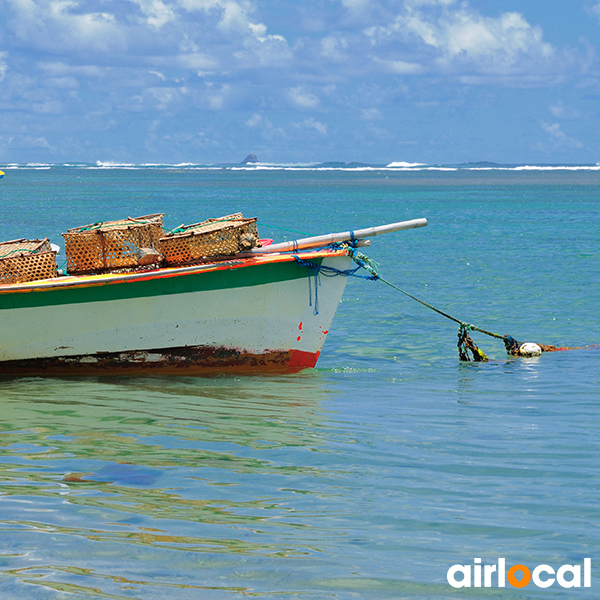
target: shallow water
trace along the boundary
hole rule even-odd
[[[596,598],[600,516],[598,494],[600,348],[586,348],[529,359],[508,359],[500,342],[476,333],[472,336],[491,359],[487,364],[458,363],[455,325],[385,285],[356,279],[349,282],[317,368],[292,376],[187,378],[159,377],[59,379],[26,378],[1,380],[0,469],[0,597],[5,598],[348,598]],[[367,253],[381,264],[384,277],[463,321],[522,340],[573,346],[599,345],[600,186],[597,172],[473,172],[142,170],[53,168],[8,170],[0,186],[0,236],[4,239],[50,235],[59,244],[61,230],[92,222],[164,211],[169,227],[239,210],[259,217],[260,234],[281,240],[298,236],[272,226],[315,234],[426,216],[429,227],[375,238]],[[583,564],[584,557],[592,557],[592,588],[525,588],[454,590],[445,579],[451,564],[472,564],[474,556],[491,565],[504,556],[508,564]]]

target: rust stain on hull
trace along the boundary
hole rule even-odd
[[[234,349],[203,346],[160,349],[128,351],[124,352],[16,360],[0,362],[0,375],[17,376],[64,376],[87,375],[161,374],[170,375],[211,375],[230,372],[252,373],[256,372],[293,373],[306,368],[315,367],[320,352],[313,353],[296,350],[269,351],[261,354],[254,354]]]

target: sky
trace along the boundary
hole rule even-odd
[[[264,163],[306,163],[333,161],[385,164],[400,161],[439,164],[471,162],[596,164],[600,159],[600,0],[305,0],[298,2],[279,0],[0,0],[0,163],[54,162],[201,163],[238,163],[251,151]]]

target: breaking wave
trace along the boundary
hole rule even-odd
[[[200,171],[331,171],[358,172],[378,172],[461,171],[538,171],[542,172],[555,171],[600,171],[600,163],[576,165],[513,164],[509,165],[490,163],[436,164],[415,163],[402,161],[396,161],[385,164],[341,163],[265,163],[237,164],[204,164],[187,162],[183,163],[134,163],[103,161],[98,160],[94,163],[81,163],[77,162],[61,163],[8,163],[0,168],[5,170],[18,169],[46,170],[51,169],[155,170]]]

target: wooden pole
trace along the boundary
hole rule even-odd
[[[329,234],[280,243],[253,249],[247,254],[259,254],[281,252],[293,252],[304,249],[315,248],[326,246],[333,243],[362,239],[396,231],[426,226],[428,221],[424,218],[422,218],[358,230]]]

